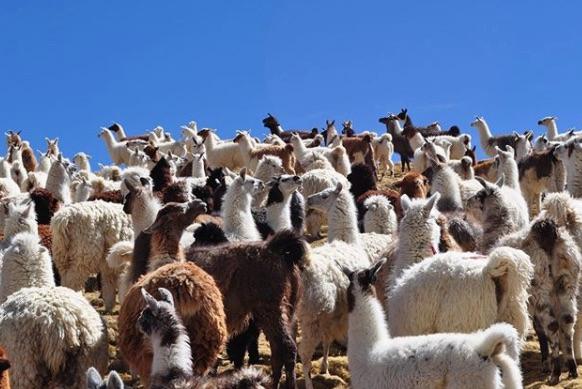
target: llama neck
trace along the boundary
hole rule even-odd
[[[38,225],[35,219],[27,219],[23,224],[12,218],[10,218],[5,222],[4,231],[4,241],[7,242],[13,237],[17,234],[25,232],[38,236]]]
[[[242,189],[239,182],[234,182],[224,196],[223,204],[224,212],[223,210],[224,228],[226,233],[234,235],[242,239],[249,240],[260,240],[261,238],[254,221],[251,211],[251,195],[247,193],[242,193]]]
[[[122,141],[120,140],[127,138],[127,136],[124,130],[121,126],[118,126],[118,131],[116,133],[116,137],[118,141]]]
[[[368,359],[370,353],[379,343],[388,342],[390,337],[383,310],[380,303],[377,298],[371,295],[362,296],[362,294],[355,297],[355,305],[349,316],[348,339],[348,356],[350,360],[357,360]]]
[[[360,240],[356,217],[356,212],[352,197],[348,192],[342,191],[328,212],[328,242],[332,242],[336,240],[340,240],[350,244],[360,244]]]
[[[91,172],[91,167],[89,162],[88,159],[84,158],[82,158],[79,164],[79,169],[82,170],[89,172]]]
[[[111,151],[117,144],[117,143],[113,137],[113,136],[110,131],[104,131],[103,136],[104,140],[109,151]]]
[[[297,141],[293,142],[294,150],[296,153],[298,157],[298,158],[303,159],[308,151],[307,148],[301,139],[300,139]]]
[[[426,258],[430,257],[438,253],[438,236],[431,238],[430,233],[420,234],[401,225],[399,231],[399,236],[397,256],[397,261],[395,261],[393,273],[396,277],[398,272],[413,264],[419,263]],[[418,228],[416,225],[414,228]]]
[[[521,192],[521,188],[519,182],[519,178],[518,167],[514,159],[509,159],[511,160],[504,161],[502,166],[501,171],[505,178],[505,184],[512,188]],[[500,176],[498,171],[498,173],[498,179]]]
[[[152,335],[151,340],[153,351],[153,356],[151,372],[152,380],[152,384],[167,383],[177,378],[191,377],[193,373],[191,355],[191,349],[188,336],[182,324],[177,322],[176,326],[161,334],[157,333]],[[169,340],[170,344],[167,344]]]
[[[327,129],[327,136],[326,143],[329,144],[333,138],[337,135],[337,130],[334,128],[336,127],[331,127]]]
[[[243,154],[244,156],[253,150],[253,145],[252,147],[251,141],[248,137],[244,136],[241,139],[240,143],[239,141],[240,148]]]
[[[70,189],[68,176],[63,167],[59,165],[57,166],[54,162],[49,171],[46,184],[46,189],[58,200],[65,204],[71,203]]]
[[[546,126],[547,128],[547,137],[550,141],[555,139],[558,135],[558,131],[557,124],[555,119],[553,119],[548,122]]]
[[[181,233],[174,237],[172,233],[167,234],[162,237],[158,236],[153,236],[151,242],[151,250],[148,262],[148,271],[151,272],[166,264],[177,262],[183,262],[185,258],[183,250],[180,244]]]
[[[192,161],[192,177],[195,178],[206,178],[206,174],[204,168],[204,161],[200,160],[196,161]]]
[[[290,206],[291,200],[291,194],[284,194],[284,198],[281,202],[277,202],[267,205],[266,210],[267,218],[267,222],[270,227],[276,232],[283,230],[292,228],[291,221],[291,210]]]
[[[152,198],[143,199],[143,204],[137,207],[133,207],[131,214],[134,230],[134,236],[135,238],[145,229],[152,225],[156,218],[158,212],[161,208],[161,205],[158,200],[152,197]]]
[[[480,142],[483,149],[487,149],[489,146],[488,142],[492,137],[488,124],[483,120],[484,121],[478,121],[476,125],[476,127],[479,133],[480,138]]]
[[[211,152],[215,149],[216,143],[216,141],[212,133],[209,133],[206,137],[204,141],[204,145],[207,151]]]
[[[425,142],[425,140],[421,133],[419,132],[416,133],[416,134],[409,139],[409,143],[412,149],[415,150],[422,146]]]

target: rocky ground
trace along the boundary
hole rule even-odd
[[[339,345],[335,345],[330,352],[329,375],[318,375],[321,359],[321,354],[315,354],[312,373],[315,389],[349,388],[350,377],[345,349]],[[119,307],[118,305],[112,315],[105,315],[102,301],[97,293],[88,293],[87,297],[106,319],[109,331],[110,344],[109,351],[111,363],[109,369],[115,369],[120,372],[127,386],[134,389],[142,388],[136,380],[132,378],[120,358],[116,344],[117,332],[117,315]],[[532,333],[528,338],[521,359],[525,387],[529,389],[550,388],[545,384],[547,376],[541,370],[539,347],[538,341]],[[266,371],[270,371],[269,364],[270,352],[268,344],[262,335],[260,341],[260,353],[262,361],[260,367]],[[560,384],[556,388],[582,388],[582,378],[571,380],[567,379],[567,373],[563,373]],[[227,371],[233,367],[223,354],[220,364],[219,371]],[[297,363],[298,388],[304,388],[301,363]],[[394,180],[402,175],[398,172],[395,178],[385,177],[381,183],[381,187],[390,187]],[[578,370],[582,377],[582,365]],[[312,242],[316,245],[321,242]]]

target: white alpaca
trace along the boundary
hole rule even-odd
[[[47,248],[39,244],[39,235],[25,232],[17,234],[13,237],[3,257],[0,275],[0,304],[4,302],[11,294],[23,288],[30,287],[42,287],[46,286],[55,287],[51,258]]]
[[[518,166],[514,156],[514,149],[510,146],[506,146],[506,151],[501,150],[498,146],[494,146],[498,156],[497,181],[504,175],[504,181],[505,185],[511,188],[520,193],[521,193],[521,189],[519,179]]]
[[[113,165],[104,165],[99,163],[98,165],[100,169],[97,173],[97,175],[102,177],[105,179],[113,181],[120,181],[121,179],[121,173],[122,169],[120,167]]]
[[[21,192],[20,188],[12,178],[6,177],[8,178],[0,178],[0,196],[1,198],[6,197],[11,197],[16,196],[21,193]]]
[[[85,385],[85,372],[89,367],[94,366],[104,373],[108,362],[108,351],[107,330],[103,320],[99,314],[82,295],[68,288],[46,286],[39,288],[24,288],[10,295],[0,307],[0,343],[9,353],[12,366],[10,373],[11,384],[15,388],[41,388],[45,387],[80,388]]]
[[[551,141],[562,142],[568,141],[570,139],[581,134],[580,132],[575,132],[574,130],[570,130],[563,134],[559,134],[556,121],[558,118],[554,116],[550,116],[542,118],[538,121],[538,125],[546,127],[547,131],[547,140]]]
[[[224,196],[222,210],[222,215],[224,222],[224,230],[230,240],[261,240],[261,236],[254,222],[251,212],[251,204],[252,196],[258,192],[264,190],[264,183],[261,181],[246,174],[246,169],[242,169],[239,176],[235,179],[227,190]]]
[[[79,180],[75,180],[71,185],[72,197],[72,201],[76,203],[86,201],[93,195],[94,191],[92,183],[88,181],[84,176]]]
[[[397,219],[396,214],[392,205],[386,197],[378,195],[371,196],[364,201],[364,205],[366,212],[364,215],[364,232],[371,233],[371,232],[393,236],[397,233]]]
[[[495,146],[505,145],[509,143],[514,146],[515,154],[516,152],[515,159],[518,161],[525,157],[531,150],[531,145],[530,141],[533,133],[529,131],[524,134],[519,134],[515,131],[510,135],[497,137],[493,137],[487,123],[483,117],[477,117],[470,125],[478,130],[480,137],[481,146],[488,156],[493,157],[497,154]]]
[[[343,341],[346,337],[348,329],[348,303],[346,296],[348,285],[347,279],[342,272],[343,268],[354,270],[369,266],[370,262],[365,252],[358,246],[337,240],[311,250],[309,264],[301,273],[303,288],[303,294],[298,307],[298,317],[302,332],[301,341],[298,345],[298,352],[303,364],[303,374],[305,378],[305,388],[313,389],[313,384],[311,378],[311,360],[318,344],[323,343],[323,359],[320,370],[323,375],[328,373],[328,356],[330,347],[334,340]]]
[[[64,204],[68,204],[72,202],[70,190],[70,178],[62,158],[62,154],[58,154],[58,159],[54,160],[48,173],[46,184],[46,189],[59,201]]]
[[[315,153],[311,153],[311,155],[300,165],[306,173],[312,170],[319,169],[325,169],[333,171],[334,169],[329,160],[322,155]]]
[[[10,171],[10,173],[11,177],[18,186],[21,187],[24,181],[27,177],[28,175],[21,161],[14,161],[11,166]]]
[[[290,141],[293,146],[295,155],[296,155],[297,159],[301,165],[307,165],[310,158],[313,158],[314,153],[325,156],[337,172],[345,176],[349,174],[351,170],[351,165],[347,153],[341,144],[341,139],[337,137],[339,143],[333,143],[328,147],[318,146],[320,147],[307,148],[304,144],[299,136],[295,134],[293,134]]]
[[[106,128],[102,128],[102,131],[97,135],[105,141],[108,152],[113,163],[118,165],[123,164],[129,164],[130,151],[128,147],[126,141],[117,141],[114,137],[110,130]]]
[[[102,290],[105,307],[110,313],[114,306],[117,277],[117,271],[109,267],[106,261],[107,254],[111,246],[120,241],[132,239],[132,224],[129,216],[124,213],[121,205],[98,200],[96,201],[77,203],[60,209],[53,217],[51,222],[52,238],[52,252],[54,261],[62,280],[62,284],[75,290],[82,290],[86,280],[91,274],[101,273],[102,279]]]
[[[205,179],[206,177],[205,162],[204,154],[202,153],[200,154],[193,154],[192,163],[192,172],[191,177],[194,178],[200,178]]]
[[[382,169],[385,173],[388,171],[390,175],[394,175],[394,163],[392,162],[392,158],[394,151],[394,146],[392,143],[392,134],[386,133],[379,137],[373,139],[372,143],[374,150],[374,155],[379,164],[380,169]]]
[[[52,163],[52,159],[51,155],[48,154],[41,151],[36,151],[38,152],[40,156],[39,161],[37,165],[36,172],[41,172],[48,173]]]
[[[91,172],[91,168],[90,163],[91,156],[83,152],[78,152],[73,158],[73,163],[74,163],[78,166],[79,170],[90,172]]]
[[[206,129],[206,134],[203,136],[208,166],[213,169],[221,167],[226,167],[232,170],[236,170],[244,166],[243,156],[241,153],[239,145],[231,141],[219,143],[214,133]]]
[[[319,193],[309,196],[307,200],[307,207],[323,213],[327,216],[328,222],[328,242],[332,242],[336,240],[340,240],[353,245],[360,245],[366,252],[370,260],[374,261],[378,259],[392,241],[392,236],[373,233],[359,233],[357,222],[357,213],[354,200],[352,195],[349,191],[344,189],[342,184],[338,183],[335,188],[326,189]]]
[[[34,171],[36,172],[28,172],[27,176],[23,182],[20,188],[22,192],[30,192],[38,188],[46,188],[46,183],[48,176],[45,172],[40,172]]]
[[[280,158],[276,156],[270,155],[266,155],[261,158],[258,164],[254,176],[261,181],[266,182],[273,177],[278,176],[285,174],[285,172],[282,166],[282,162]]]
[[[446,253],[433,256],[404,270],[388,290],[388,314],[390,330],[394,336],[405,336],[444,332],[470,332],[485,328],[497,322],[506,322],[515,326],[523,341],[529,327],[527,303],[529,296],[528,289],[533,276],[533,267],[528,256],[521,251],[506,247],[500,247],[492,251],[488,258],[472,253]]]
[[[269,194],[266,205],[266,221],[269,226],[275,233],[286,229],[290,230],[293,229],[291,221],[291,202],[293,193],[298,190],[302,182],[300,176],[282,175],[267,183],[267,187],[270,187]]]
[[[492,144],[490,144],[490,141],[493,137],[489,127],[487,123],[483,117],[476,117],[476,119],[471,123],[471,127],[476,128],[479,134],[481,147],[484,151],[489,157],[493,157],[497,154]]]
[[[454,160],[458,160],[462,158],[465,154],[467,148],[471,148],[471,136],[468,134],[462,134],[458,136],[454,136],[442,135],[438,136],[429,138],[433,142],[444,149],[447,147],[447,143],[451,145],[449,151],[449,159]]]
[[[425,171],[430,165],[430,160],[433,159],[445,162],[445,163],[449,161],[448,154],[448,148],[450,148],[450,143],[447,142],[445,149],[428,140],[415,150],[414,154],[414,158],[412,162],[413,166],[413,170],[421,173]]]
[[[467,334],[448,333],[423,336],[392,338],[384,319],[384,313],[380,303],[375,297],[373,284],[380,266],[353,273],[349,272],[350,284],[348,295],[350,302],[348,342],[348,355],[352,386],[356,389],[395,388],[415,388],[422,389],[431,387],[486,388],[513,389],[522,388],[519,360],[517,353],[518,336],[514,328],[507,324],[496,324],[483,331]]]
[[[36,214],[34,208],[34,202],[28,202],[27,204],[17,205],[10,201],[7,206],[7,216],[4,221],[4,236],[0,246],[6,248],[10,243],[12,238],[16,236],[19,233],[27,232],[38,236],[38,224],[36,220]]]

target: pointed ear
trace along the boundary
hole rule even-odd
[[[341,182],[338,182],[337,184],[334,192],[337,194],[338,194],[342,191],[343,187],[343,186]]]
[[[168,303],[173,306],[174,306],[174,301],[173,296],[169,290],[165,288],[158,288],[158,291],[160,295],[160,301],[164,301]]]
[[[401,206],[405,214],[411,208],[412,204],[412,202],[408,195],[405,194],[400,197]]]
[[[151,184],[149,179],[145,177],[140,177],[139,179],[141,184],[143,185],[141,186],[150,186]]]
[[[505,182],[505,176],[503,173],[500,178],[497,180],[495,184],[499,187],[502,188]]]
[[[510,145],[506,145],[506,153],[512,156],[516,154],[514,154],[514,149]]]
[[[141,288],[141,292],[144,299],[146,303],[152,311],[157,312],[159,308],[158,303],[152,295],[147,292],[144,288]]]
[[[366,274],[369,284],[373,284],[375,283],[377,279],[377,275],[380,270],[385,263],[387,259],[382,259],[374,264],[372,267],[366,270]]]
[[[426,204],[423,207],[424,211],[430,213],[437,203],[441,196],[439,192],[435,192],[428,200]]]
[[[473,145],[472,151],[475,152],[476,150],[476,146],[477,148],[476,144],[474,147]]]
[[[87,370],[86,375],[86,384],[88,389],[99,389],[103,382],[103,381],[99,373],[94,367],[91,367]]]
[[[488,184],[487,183],[482,177],[478,176],[475,177],[475,178],[484,188],[488,188]]]
[[[137,189],[130,180],[126,179],[125,178],[123,182],[130,192],[135,192]],[[141,178],[140,179],[141,181]]]
[[[346,267],[342,264],[336,260],[335,261],[336,263],[346,277],[351,281],[355,272],[350,269]]]
[[[513,131],[512,134],[514,137],[519,137],[519,134],[515,131]]]
[[[246,177],[247,172],[246,168],[242,168],[239,173],[241,178],[244,180]]]
[[[496,151],[498,155],[502,153],[502,150],[496,145],[495,144],[494,148]]]
[[[121,378],[118,373],[114,370],[112,371],[111,371],[108,378],[107,387],[106,389],[124,389],[124,384]]]

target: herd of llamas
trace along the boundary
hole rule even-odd
[[[0,389],[66,388],[121,389],[127,384],[110,364],[112,334],[124,368],[144,388],[294,388],[298,385],[314,389],[314,376],[329,374],[331,344],[338,344],[348,361],[351,388],[523,388],[525,338],[535,331],[539,345],[537,370],[545,372],[549,386],[578,376],[577,363],[582,363],[582,295],[579,291],[582,257],[582,134],[572,130],[559,134],[555,117],[545,117],[537,123],[548,131],[535,139],[531,130],[494,136],[483,116],[470,123],[478,131],[480,148],[490,158],[478,161],[472,138],[455,125],[444,131],[437,122],[421,127],[414,124],[407,110],[378,119],[387,129],[381,135],[372,131],[358,132],[351,121],[344,121],[339,132],[333,119],[325,122],[325,129],[286,130],[271,113],[262,122],[271,132],[262,142],[247,131],[238,131],[232,139],[222,139],[210,128],[199,129],[194,121],[182,127],[179,141],[161,127],[140,135],[129,135],[116,123],[98,132],[113,163],[92,171],[91,157],[82,151],[68,159],[59,151],[59,140],[46,138],[46,151],[36,151],[21,132],[7,131],[7,155],[0,159],[0,326]],[[116,310],[116,332],[83,292],[97,290],[107,314]],[[270,369],[258,367],[261,333],[270,347]],[[399,179],[383,180],[396,174],[395,153],[398,157]],[[230,368],[218,370],[220,361],[229,359]],[[319,370],[311,363],[320,354]]]

